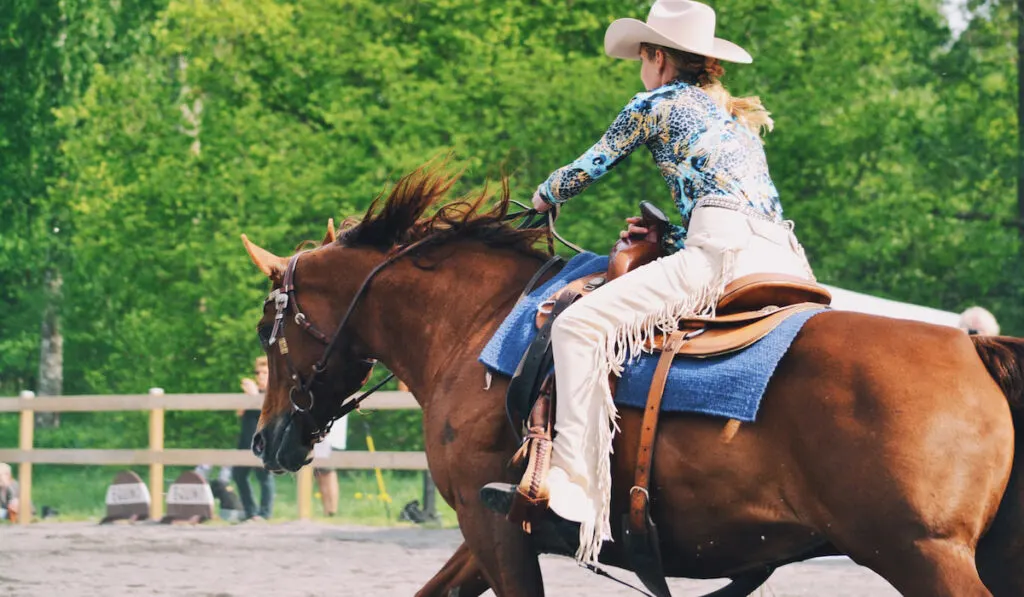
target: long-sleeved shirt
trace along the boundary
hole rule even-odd
[[[576,160],[552,173],[538,190],[543,199],[552,204],[562,204],[578,194],[642,145],[647,146],[659,167],[682,217],[682,225],[673,225],[666,240],[666,247],[670,252],[682,247],[692,211],[698,200],[708,198],[741,208],[752,209],[776,221],[782,222],[782,209],[777,190],[769,174],[764,148],[758,135],[729,114],[699,87],[682,81],[677,81],[633,97],[601,139]]]

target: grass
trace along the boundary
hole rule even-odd
[[[314,480],[313,519],[329,523],[389,526],[400,524],[398,517],[404,504],[414,500],[422,501],[422,474],[402,471],[382,471],[384,486],[391,500],[386,509],[385,501],[380,498],[377,481],[373,471],[338,471],[339,491],[339,508],[336,517],[328,518],[323,515],[318,488]],[[43,505],[55,508],[59,513],[55,521],[98,521],[105,515],[105,497],[107,487],[122,467],[63,465],[34,465],[33,470],[33,499],[38,513]],[[273,520],[297,520],[298,516],[296,478],[290,474],[276,477],[276,487]],[[436,501],[441,526],[452,527],[457,525],[453,510],[438,496]],[[165,490],[181,472],[191,467],[166,467],[165,472]],[[146,482],[148,467],[130,467]],[[258,500],[259,485],[253,477],[251,484]]]

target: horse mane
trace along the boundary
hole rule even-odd
[[[534,246],[545,231],[534,229],[521,230],[508,225],[507,218],[512,204],[507,177],[502,179],[501,190],[494,202],[486,186],[474,195],[449,200],[449,194],[459,177],[445,172],[443,163],[437,166],[425,165],[402,177],[384,200],[382,194],[375,198],[362,219],[349,219],[344,222],[338,241],[346,246],[369,246],[387,250],[426,239],[428,244],[435,245],[458,240],[476,240],[493,247],[510,248],[531,257],[545,257]]]

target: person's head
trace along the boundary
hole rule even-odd
[[[651,9],[646,23],[633,19],[618,19],[608,28],[605,38],[606,53],[610,56],[641,61],[641,80],[647,90],[652,90],[674,81],[684,81],[700,87],[720,106],[745,126],[756,133],[772,130],[773,120],[757,96],[734,98],[719,81],[725,72],[722,61],[748,63],[753,60],[747,52],[735,44],[715,37],[715,13],[709,6],[690,0],[658,0]]]
[[[8,486],[12,484],[13,479],[12,470],[9,464],[0,462],[0,487]]]
[[[265,391],[268,386],[269,380],[269,368],[267,356],[260,356],[255,359],[253,371],[257,385],[260,391]]]
[[[958,327],[970,334],[975,335],[999,335],[1000,329],[997,321],[993,315],[987,310],[979,306],[972,306],[966,310],[961,314]]]

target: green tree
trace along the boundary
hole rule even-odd
[[[643,16],[649,2],[596,0],[479,2],[463,0],[373,2],[369,0],[179,0],[110,4],[86,0],[54,2],[19,0],[0,48],[12,68],[0,74],[0,88],[12,90],[0,109],[0,170],[18,184],[0,190],[0,293],[31,321],[0,313],[0,374],[7,392],[33,378],[46,250],[56,257],[63,275],[66,387],[69,392],[138,392],[155,385],[175,391],[232,391],[258,350],[253,329],[267,287],[242,252],[237,235],[243,231],[278,253],[289,253],[302,238],[321,239],[326,218],[359,214],[390,180],[430,159],[453,151],[467,190],[509,172],[515,196],[525,202],[549,172],[577,156],[599,137],[640,85],[637,63],[607,59],[602,52],[603,29],[617,16]],[[960,39],[953,40],[936,0],[841,2],[837,0],[736,0],[718,5],[721,35],[749,48],[757,60],[753,66],[729,66],[726,82],[734,93],[761,95],[778,125],[765,142],[773,175],[822,281],[951,310],[975,301],[992,306],[1008,330],[1020,329],[1020,244],[1016,223],[1016,24],[1009,0],[985,3]],[[568,205],[559,229],[593,251],[605,251],[641,198],[670,207],[668,193],[644,151]],[[230,436],[233,418],[182,413],[175,421],[184,440]],[[375,434],[412,446],[408,418],[390,422],[375,417]]]
[[[149,0],[130,0],[114,3],[91,0],[10,0],[0,15],[0,64],[0,88],[4,97],[0,105],[0,203],[0,294],[7,308],[0,315],[0,392],[10,392],[35,386],[36,369],[40,348],[40,322],[47,307],[53,322],[60,309],[59,295],[50,290],[68,265],[67,237],[73,230],[72,215],[63,195],[49,192],[64,172],[60,148],[62,137],[54,115],[61,106],[75,102],[88,85],[94,66],[119,62],[134,54],[140,25],[152,19],[164,2]]]

